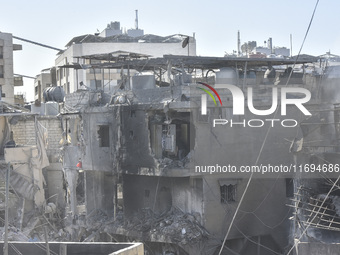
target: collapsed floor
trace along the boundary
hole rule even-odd
[[[197,215],[185,213],[176,208],[172,208],[171,210],[161,215],[157,215],[150,210],[143,210],[137,213],[133,217],[126,219],[123,214],[119,212],[115,221],[113,217],[100,210],[96,210],[88,216],[81,214],[75,219],[69,214],[63,219],[58,212],[52,213],[39,212],[31,213],[29,222],[26,226],[21,228],[15,227],[15,220],[11,221],[8,236],[9,241],[37,242],[46,240],[51,241],[66,242],[112,242],[135,241],[141,241],[149,245],[149,249],[146,245],[146,251],[149,250],[150,254],[156,254],[154,250],[166,248],[174,253],[164,253],[167,254],[185,254],[185,251],[179,247],[185,245],[196,245],[203,242],[209,238],[209,234],[199,223],[196,219]],[[0,235],[3,236],[4,231],[4,227],[0,227]],[[156,248],[158,242],[160,245]],[[45,237],[45,230],[47,234]]]

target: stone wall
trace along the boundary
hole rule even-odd
[[[46,116],[36,116],[38,122],[46,128],[48,133],[48,139],[47,154],[49,158],[50,163],[55,163],[59,161],[59,154],[61,146],[60,141],[62,138],[62,130],[61,121],[58,117]],[[17,145],[36,145],[36,139],[34,123],[35,123],[34,116],[30,117],[20,118],[16,125],[11,125],[11,129],[13,132],[13,138]]]

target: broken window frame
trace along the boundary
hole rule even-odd
[[[165,123],[167,116],[161,113],[153,113],[149,115],[153,116],[149,119],[150,141],[151,145],[151,149],[157,159],[169,158],[172,160],[182,160],[189,154],[191,147],[191,143],[194,142],[194,134],[193,136],[190,123],[191,119],[191,113],[187,112],[186,113],[180,112],[174,112],[168,117],[171,119],[171,123]],[[156,114],[159,118],[153,118]]]
[[[101,124],[97,126],[97,131],[99,147],[104,148],[109,148],[110,146],[110,126],[107,124]],[[105,134],[104,132],[105,130]]]

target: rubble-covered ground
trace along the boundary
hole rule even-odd
[[[209,233],[200,225],[199,220],[200,214],[195,215],[187,213],[184,213],[179,209],[172,207],[169,211],[160,215],[154,214],[151,209],[144,209],[135,214],[132,218],[125,220],[121,217],[117,217],[117,220],[105,226],[104,231],[110,233],[129,233],[130,236],[135,236],[144,240],[151,241],[161,241],[175,243],[184,245],[187,244],[194,244],[199,242],[208,237]]]
[[[151,209],[143,209],[129,218],[124,218],[122,211],[117,214],[116,220],[114,220],[113,215],[108,215],[104,212],[100,210],[93,211],[86,217],[84,213],[75,218],[69,215],[62,219],[56,214],[41,214],[32,215],[31,219],[25,227],[21,230],[10,223],[9,232],[9,241],[27,241],[31,242],[40,241],[45,241],[44,228],[46,229],[49,241],[72,241],[77,242],[118,241],[132,241],[172,243],[182,245],[194,245],[208,238],[209,234],[199,223],[200,215],[196,215],[185,213],[178,209],[173,207],[167,212],[160,215],[153,213]],[[0,235],[3,240],[4,228],[0,226]]]

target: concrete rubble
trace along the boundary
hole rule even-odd
[[[156,215],[149,209],[145,209],[137,213],[130,219],[126,220],[118,218],[115,222],[106,226],[105,227],[104,231],[110,233],[129,232],[131,236],[136,235],[136,237],[142,235],[144,240],[159,240],[163,239],[167,242],[181,244],[193,244],[204,241],[204,240],[209,234],[200,223],[199,215],[196,215],[198,221],[193,214],[184,213],[178,209],[172,207],[169,211],[161,215]]]

